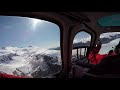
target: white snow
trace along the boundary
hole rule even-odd
[[[60,54],[61,56],[60,52],[59,52],[56,50],[49,50],[42,48],[37,47],[35,46],[22,48],[14,47],[8,46],[10,47],[0,48],[0,59],[6,59],[7,57],[7,62],[6,64],[6,60],[0,60],[0,71],[2,71],[9,74],[13,74],[13,73],[16,69],[16,68],[20,70],[24,73],[28,73],[26,74],[29,75],[33,72],[37,70],[39,68],[41,68],[42,71],[46,71],[44,70],[48,69],[48,67],[46,63],[46,61],[45,63],[43,57],[39,57],[39,60],[36,60],[36,55],[47,55],[53,57],[58,57],[58,61],[55,63],[52,64],[56,64],[61,65],[61,58]],[[10,54],[13,54],[11,57]],[[9,57],[11,58],[8,58]]]
[[[119,43],[120,39],[119,37],[118,39],[116,39],[110,42],[111,43],[103,44],[99,52],[99,54],[108,54],[109,50],[114,50],[116,45]],[[113,48],[112,49],[112,47],[113,47]]]

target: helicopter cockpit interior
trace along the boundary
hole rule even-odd
[[[99,40],[102,42],[101,47],[97,54],[102,55],[108,55],[109,51],[115,51],[117,46],[120,41],[120,12],[0,12],[0,72],[3,73],[23,77],[25,76],[33,78],[89,78],[120,78],[120,74],[119,69],[120,69],[119,60],[120,59],[119,54],[111,56],[107,56],[106,58],[103,58],[99,64],[93,64],[89,58],[89,56],[92,51],[96,46]],[[107,58],[113,60],[103,60]]]

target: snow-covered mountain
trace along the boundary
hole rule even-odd
[[[106,54],[110,51],[108,50],[114,50],[117,44],[119,43],[120,39],[120,38],[116,38],[118,39],[115,39],[109,42],[110,43],[103,44],[101,50],[100,48],[99,54]]]
[[[120,32],[115,32],[111,33],[105,33],[100,36],[100,41],[101,39],[102,44],[107,44],[116,39],[120,38]],[[88,38],[78,39],[74,40],[74,42],[73,47],[86,46],[90,46],[90,37],[86,37]],[[119,42],[119,41],[118,40],[118,42]]]
[[[114,32],[112,33],[105,33],[100,36],[100,38],[102,42],[102,44],[106,44],[109,43],[114,40],[120,38],[120,32]],[[119,41],[118,42],[119,44]]]
[[[44,49],[38,47],[32,46],[23,48],[13,47],[4,47],[0,48],[0,71],[2,71],[9,74],[24,75],[36,77],[44,77],[50,74],[56,73],[61,70],[61,58],[60,51],[56,50],[52,50]]]

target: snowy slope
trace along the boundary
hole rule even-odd
[[[50,64],[54,66],[55,65],[57,65],[61,67],[61,61],[60,52],[59,52],[56,50],[52,50],[42,49],[38,47],[32,46],[34,47],[17,48],[19,47],[8,47],[0,48],[0,71],[2,71],[9,74],[13,74],[13,73],[17,75],[23,75],[23,73],[26,75],[30,76],[34,74],[34,72],[40,71],[45,73],[50,68],[49,65]],[[48,57],[49,60],[48,61],[46,57]]]
[[[119,43],[120,39],[120,38],[113,40],[110,42],[106,44],[103,44],[101,49],[100,50],[99,54],[106,54],[110,51],[108,50],[114,50],[116,45]],[[113,48],[112,49],[112,47],[113,47]]]

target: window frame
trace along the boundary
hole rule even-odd
[[[71,37],[70,35],[71,40],[70,38],[71,42],[72,45],[74,44],[73,43],[74,39],[77,34],[78,33],[82,31],[83,31],[91,35],[91,39],[89,53],[87,54],[89,54],[93,47],[94,47],[97,35],[95,31],[90,27],[86,24],[84,23],[80,23],[82,24],[76,25],[71,31],[71,35],[70,33]],[[73,46],[72,46],[71,54],[70,53],[71,60],[70,58],[72,64],[72,54]],[[88,57],[89,56],[85,57],[88,58]],[[89,61],[88,62],[89,64]]]
[[[81,33],[79,32],[84,32],[90,35],[91,41],[90,39],[90,44],[89,48],[90,48],[92,43],[91,40],[92,42],[92,37],[93,37],[91,33],[88,31],[84,29],[83,29],[79,31],[74,35],[73,42],[75,38],[77,34]],[[88,58],[87,54],[86,56],[75,61],[76,62],[82,59]],[[73,44],[74,44],[75,43],[73,43]],[[73,50],[74,50],[74,49],[73,48]],[[87,50],[87,52],[88,52],[88,51]],[[72,52],[72,54],[73,54],[73,53]],[[73,61],[73,63],[74,63],[74,62]]]

